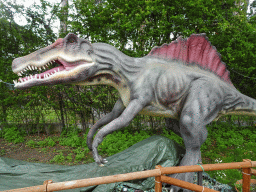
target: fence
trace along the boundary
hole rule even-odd
[[[252,174],[256,175],[256,170],[250,168],[256,167],[256,161],[246,160],[242,162],[233,163],[211,164],[197,165],[189,166],[167,167],[156,166],[156,169],[152,170],[143,171],[116,175],[108,176],[86,179],[63,182],[54,183],[50,180],[45,181],[43,185],[40,185],[31,187],[16,189],[4,191],[2,192],[44,192],[57,191],[78,188],[110,183],[121,182],[131,180],[141,179],[151,177],[155,177],[155,192],[162,192],[162,183],[166,183],[184,188],[195,191],[214,192],[214,190],[194,184],[169,177],[165,176],[165,174],[169,174],[190,172],[211,171],[217,170],[234,169],[242,169],[243,179],[243,192],[250,192],[250,183]]]

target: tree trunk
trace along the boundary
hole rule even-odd
[[[60,18],[60,28],[59,35],[61,36],[65,36],[67,32],[67,26],[68,10],[68,0],[62,0],[61,3],[61,8],[62,16]]]
[[[65,128],[64,112],[64,104],[62,95],[59,91],[58,95],[59,101],[60,111],[61,119],[62,129]],[[61,131],[62,133],[62,130]]]

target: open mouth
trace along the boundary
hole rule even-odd
[[[69,71],[82,64],[83,64],[87,63],[84,61],[68,62],[62,59],[58,58],[50,61],[44,65],[39,67],[34,65],[28,65],[20,71],[15,73],[21,77],[17,80],[13,80],[15,86],[19,84],[28,83],[26,82],[37,80],[41,81],[49,79],[59,73],[61,73]]]

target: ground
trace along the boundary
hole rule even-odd
[[[26,136],[24,141],[25,142],[16,144],[8,142],[2,138],[0,138],[0,157],[12,158],[13,159],[22,160],[30,162],[45,163],[50,163],[50,159],[51,161],[55,156],[60,154],[60,152],[62,152],[64,157],[68,156],[68,154],[71,154],[72,160],[68,161],[66,160],[60,163],[56,163],[56,162],[53,164],[72,165],[76,165],[88,163],[93,162],[91,152],[88,153],[88,159],[84,159],[80,161],[75,160],[75,153],[73,152],[75,148],[64,146],[62,146],[57,143],[55,146],[51,147],[50,146],[33,148],[26,145],[26,142],[32,140],[36,141],[40,141],[44,140],[44,139],[49,136],[41,134],[43,135],[37,136]],[[59,135],[55,135],[53,136],[57,136]]]

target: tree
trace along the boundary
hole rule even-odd
[[[51,28],[50,24],[54,17],[47,19],[45,10],[51,6],[44,1],[41,1],[41,7],[35,6],[36,7],[24,8],[23,6],[11,3],[11,2],[6,1],[4,2],[0,2],[0,21],[1,29],[0,27],[1,40],[0,65],[1,69],[0,73],[0,77],[3,81],[10,82],[19,77],[12,72],[11,65],[13,59],[29,53],[53,41],[56,37]],[[32,115],[29,109],[33,108],[34,109],[43,103],[37,103],[42,100],[38,93],[45,94],[45,92],[39,92],[43,89],[48,89],[43,87],[39,91],[37,87],[30,90],[19,90],[11,91],[1,84],[0,89],[0,93],[1,117],[1,121],[6,122],[8,113],[7,112],[9,109],[9,114],[12,118],[17,117],[15,120],[19,121],[22,120],[21,114],[18,114],[22,106],[23,108],[23,112],[27,111],[26,115]],[[17,13],[23,14],[27,20],[27,24],[23,26],[20,26],[16,23],[14,18]],[[57,9],[53,6],[52,13]],[[33,113],[34,116],[37,113]]]
[[[165,0],[149,1],[140,1],[132,0],[128,1],[108,0],[97,3],[93,0],[82,1],[78,0],[74,0],[75,10],[70,24],[73,31],[88,39],[92,42],[105,42],[113,45],[125,53],[131,56],[145,56],[153,47],[168,43],[180,36],[187,37],[194,33],[206,33],[209,39],[221,54],[223,61],[227,64],[227,68],[231,71],[231,78],[234,84],[244,93],[255,97],[251,89],[254,81],[245,79],[241,76],[240,80],[236,79],[237,75],[232,69],[239,71],[246,76],[253,76],[255,68],[255,26],[252,22],[252,18],[248,20],[247,13],[247,9],[248,1],[242,0],[237,3],[232,0],[219,1],[199,0],[193,0],[169,1]]]

